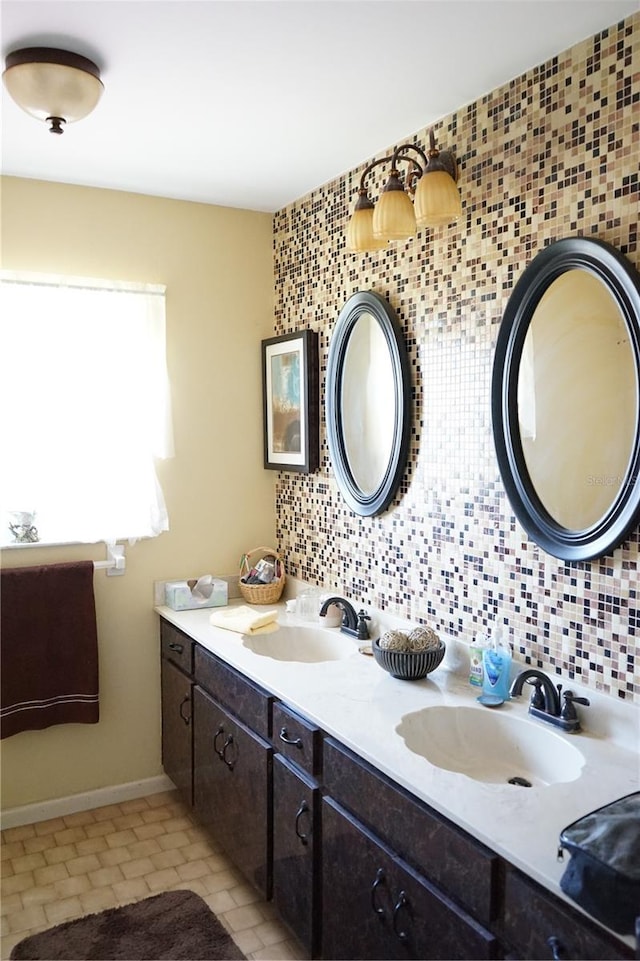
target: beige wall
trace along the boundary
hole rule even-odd
[[[273,334],[272,215],[116,192],[3,177],[1,202],[2,262],[4,267],[165,284],[167,288],[167,355],[173,400],[176,457],[160,464],[158,472],[168,506],[171,530],[157,538],[126,547],[127,571],[122,578],[95,572],[95,588],[99,635],[101,718],[99,725],[70,725],[19,734],[2,742],[2,807],[7,808],[160,775],[160,732],[158,627],[153,608],[153,581],[206,573],[236,573],[241,551],[274,541],[274,475],[262,469],[261,368],[260,340]],[[6,567],[106,556],[103,545],[3,550],[0,562]]]

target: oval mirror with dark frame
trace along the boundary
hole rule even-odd
[[[329,349],[326,389],[326,419],[329,451],[339,489],[350,508],[359,515],[372,516],[384,512],[394,498],[406,465],[411,421],[411,383],[405,341],[396,315],[389,303],[374,292],[357,292],[349,298],[339,315]]]
[[[538,254],[520,276],[509,299],[497,339],[492,382],[492,414],[494,439],[501,476],[513,511],[530,538],[546,552],[567,561],[585,561],[607,555],[624,541],[640,523],[640,273],[619,251],[604,242],[578,236],[554,242]]]

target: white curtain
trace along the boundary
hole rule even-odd
[[[40,541],[52,543],[109,541],[154,536],[169,528],[164,498],[156,476],[154,459],[173,455],[170,397],[165,354],[165,287],[80,279],[3,273],[1,278],[0,351],[0,400],[3,467],[0,482],[0,502],[4,511],[35,511]],[[12,540],[3,521],[2,542]]]

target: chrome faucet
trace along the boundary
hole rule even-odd
[[[357,614],[350,602],[343,598],[335,596],[324,601],[320,609],[319,615],[322,617],[326,616],[328,610],[331,605],[338,607],[343,612],[341,631],[362,640],[369,639],[369,634],[367,622],[371,618],[361,609]]]
[[[579,718],[575,708],[575,704],[589,705],[589,699],[581,697],[576,697],[570,689],[562,693],[562,684],[554,685],[553,681],[542,671],[535,669],[525,669],[515,679],[509,692],[513,698],[521,695],[524,683],[528,683],[534,687],[530,700],[529,711],[531,715],[556,726],[567,732],[575,732],[580,730]]]

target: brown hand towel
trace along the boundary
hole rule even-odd
[[[94,566],[91,560],[35,567],[7,569],[0,571],[1,717],[1,737],[5,738],[26,730],[36,730],[63,723],[97,723],[99,719],[97,632],[93,584]]]

